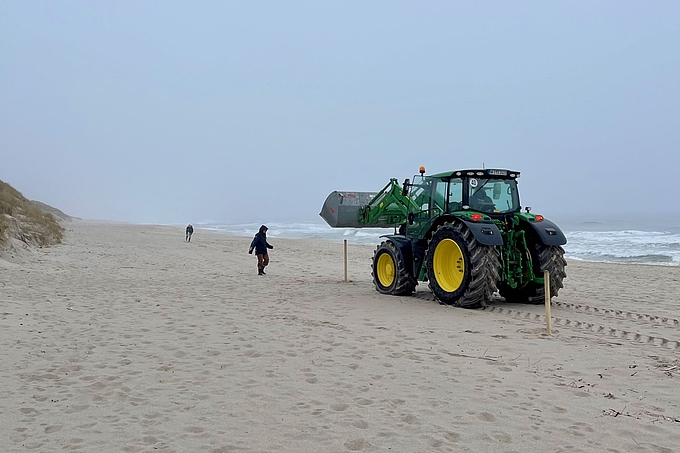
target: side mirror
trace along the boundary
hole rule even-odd
[[[498,199],[500,198],[501,192],[501,184],[497,182],[493,184],[493,199],[497,200]]]
[[[410,185],[410,181],[409,179],[405,179],[403,184],[402,191],[402,196],[406,196],[408,193]]]

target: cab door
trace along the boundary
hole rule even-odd
[[[409,214],[409,218],[407,222],[406,235],[413,238],[422,238],[436,219],[446,212],[448,188],[447,182],[432,180],[425,177],[420,180],[415,180],[411,188],[410,197],[416,207],[413,212]]]

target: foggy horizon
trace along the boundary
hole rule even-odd
[[[679,4],[672,2],[520,3],[384,2],[303,3],[297,2],[251,4],[210,2],[189,6],[181,2],[39,3],[14,1],[0,4],[1,77],[0,81],[0,177],[30,199],[44,202],[78,218],[164,224],[320,221],[319,211],[330,191],[379,191],[392,179],[412,178],[422,164],[429,174],[468,168],[502,168],[520,171],[520,203],[553,219],[641,214],[680,214],[677,183],[680,101]]]

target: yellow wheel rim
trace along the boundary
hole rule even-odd
[[[391,256],[387,253],[382,253],[379,257],[377,261],[377,273],[378,279],[381,285],[385,287],[389,287],[393,284],[395,277],[395,265],[393,260]]]
[[[433,269],[436,280],[442,290],[451,293],[459,289],[463,281],[465,269],[463,254],[458,244],[451,239],[445,239],[437,244],[434,254],[433,261]]]

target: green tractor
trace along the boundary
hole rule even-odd
[[[411,295],[419,282],[427,282],[435,297],[442,303],[468,308],[485,307],[497,289],[507,301],[534,304],[544,303],[543,271],[550,271],[550,297],[557,296],[566,275],[564,253],[565,235],[555,224],[526,208],[522,213],[517,182],[520,172],[497,169],[473,169],[426,175],[422,166],[419,174],[400,185],[395,178],[380,192],[332,192],[326,200],[320,214],[331,227],[394,227],[394,234],[381,236],[384,240],[375,250],[372,266],[373,281],[378,292],[393,295]]]

